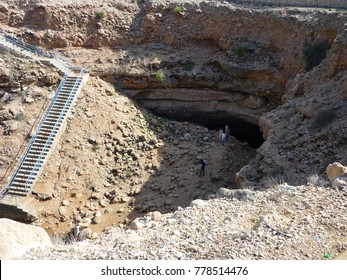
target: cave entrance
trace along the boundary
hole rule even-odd
[[[181,121],[185,121],[193,123],[204,126],[211,130],[219,131],[220,129],[224,129],[227,124],[230,129],[231,135],[235,137],[239,141],[248,143],[249,146],[255,149],[259,148],[262,144],[265,141],[258,125],[234,116],[228,113],[222,112],[224,113],[217,112],[215,113],[197,112],[187,114],[187,110],[182,110],[182,114],[177,111],[177,109],[173,111],[169,110],[157,110],[150,110],[155,114],[172,120]]]
[[[249,122],[237,117],[232,116],[228,116],[218,117],[214,115],[208,114],[198,114],[192,119],[188,121],[199,124],[204,126],[211,130],[217,130],[224,129],[227,124],[230,129],[230,134],[234,137],[241,142],[247,142],[249,146],[256,149],[260,147],[264,141],[263,136],[258,125]]]

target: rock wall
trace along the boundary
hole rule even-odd
[[[296,184],[301,184],[311,180],[316,181],[319,174],[324,174],[325,169],[328,164],[338,161],[345,165],[347,161],[347,129],[346,125],[347,119],[346,111],[347,107],[347,32],[345,31],[336,38],[327,57],[318,67],[307,73],[303,73],[287,83],[287,90],[283,99],[285,103],[274,110],[263,115],[260,119],[260,125],[266,139],[262,147],[258,149],[258,156],[253,162],[243,168],[239,174],[239,180],[247,179],[254,183],[261,178],[272,177]],[[328,180],[326,176],[322,175],[322,180]]]
[[[322,7],[341,8],[347,8],[347,2],[344,0],[333,0],[335,1],[327,0],[230,0],[227,2],[238,3],[247,3],[256,4],[277,5],[295,6],[304,7]]]

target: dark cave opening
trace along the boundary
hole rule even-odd
[[[185,121],[193,123],[204,126],[211,130],[219,131],[220,129],[224,130],[226,125],[228,125],[230,129],[230,134],[235,137],[239,141],[248,143],[249,146],[256,149],[260,147],[264,141],[263,135],[258,125],[243,119],[239,117],[234,116],[229,113],[223,112],[208,113],[204,112],[189,112],[188,114],[186,110],[182,110],[181,114],[175,107],[175,110],[151,110],[154,114],[170,119],[178,121]]]
[[[223,129],[224,131],[226,125],[228,125],[230,129],[230,134],[234,137],[241,142],[247,142],[249,146],[256,149],[260,147],[264,141],[263,136],[258,125],[249,122],[234,116],[223,116],[223,118],[217,118],[214,116],[208,116],[198,116],[190,121],[204,126],[209,129],[218,130]]]

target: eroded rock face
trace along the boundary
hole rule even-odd
[[[347,76],[346,68],[347,64],[347,32],[345,31],[336,38],[326,59],[317,67],[308,73],[304,73],[287,83],[288,89],[283,98],[285,103],[274,110],[262,116],[259,123],[266,140],[258,151],[258,157],[250,164],[251,168],[244,168],[239,176],[249,179],[254,182],[265,177],[278,177],[294,184],[304,183],[310,175],[319,174],[324,174],[327,165],[336,161],[346,165],[347,159],[347,132],[345,124],[347,120],[346,110],[347,106],[346,102]],[[253,175],[248,171],[253,170]]]
[[[85,47],[100,48],[99,56],[92,55],[84,61],[72,50],[68,55],[89,68],[94,75],[102,75],[104,79],[116,83],[143,106],[160,113],[187,120],[214,117],[226,118],[235,117],[260,126],[266,141],[259,149],[257,158],[238,173],[237,181],[251,184],[265,177],[282,177],[293,184],[303,181],[310,174],[323,173],[327,164],[337,160],[346,164],[346,132],[345,128],[346,92],[346,33],[345,28],[346,16],[344,12],[305,10],[282,8],[261,9],[237,6],[222,1],[208,2],[199,0],[182,2],[154,0],[131,3],[127,1],[107,1],[101,9],[106,13],[103,19],[97,18],[96,7],[89,1],[77,1],[71,5],[51,4],[41,7],[39,3],[23,6],[15,12],[16,5],[6,8],[14,13],[10,19],[2,19],[3,23],[12,26],[33,25],[35,32],[28,30],[18,31],[18,35],[30,42],[50,47]],[[325,60],[316,68],[306,73],[302,51],[305,43],[325,42],[330,48]],[[183,13],[174,13],[173,8],[178,5],[182,6]],[[106,57],[104,50],[112,47],[112,53]],[[34,10],[39,12],[34,16],[28,15]],[[155,75],[160,69],[163,75]]]

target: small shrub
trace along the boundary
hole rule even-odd
[[[326,57],[326,54],[330,46],[327,42],[317,42],[310,44],[306,43],[303,47],[302,52],[305,65],[305,71],[309,71],[320,64],[322,60]]]
[[[67,132],[65,133],[69,133],[71,128],[71,125],[69,121],[67,121],[66,127],[65,131]]]
[[[65,245],[64,237],[60,236],[62,235],[55,234],[50,236],[49,236],[51,241],[53,245]]]
[[[239,56],[240,56],[244,55],[247,51],[247,47],[243,45],[239,44],[239,45],[234,46],[233,50],[232,50],[234,55]]]
[[[315,129],[320,129],[326,126],[332,122],[336,117],[337,116],[335,111],[332,109],[322,109],[314,116],[313,121],[311,128],[312,129],[317,130]]]
[[[104,11],[102,10],[101,10],[97,12],[96,15],[97,19],[100,21],[104,19],[106,15]]]
[[[98,148],[99,150],[99,145],[97,143],[93,143],[92,146],[92,150],[95,152],[97,152]]]
[[[157,54],[154,52],[152,54],[152,59],[154,60],[158,58]]]
[[[25,118],[24,114],[21,112],[19,113],[15,116],[15,120],[18,121],[23,121]]]
[[[129,178],[133,176],[133,171],[131,169],[127,169],[129,170],[126,170],[125,176],[128,178]]]
[[[174,13],[178,14],[183,12],[183,8],[180,6],[176,6],[173,10]]]
[[[86,183],[86,188],[90,190],[93,190],[96,186],[94,182],[94,181],[89,178],[88,178],[85,183]]]
[[[161,69],[158,70],[154,72],[154,77],[157,82],[163,82],[165,79],[165,74],[163,70]]]

